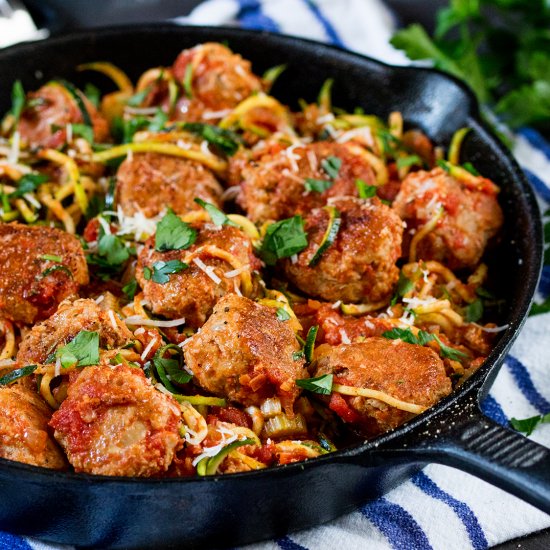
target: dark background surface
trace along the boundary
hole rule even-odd
[[[171,18],[188,14],[193,8],[200,4],[202,0],[95,0],[91,2],[87,0],[23,0],[39,27],[48,27],[53,34],[80,28],[143,22],[159,22]],[[430,29],[433,27],[434,16],[438,8],[447,4],[447,0],[385,0],[394,9],[401,23],[406,24],[417,21]],[[550,548],[550,528],[546,530],[499,545],[495,548],[499,550],[510,550],[520,548],[524,550],[546,550]]]

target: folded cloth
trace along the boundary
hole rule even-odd
[[[275,541],[246,546],[247,550],[299,550],[303,549],[332,550],[339,547],[348,550],[426,549],[445,550],[482,549],[550,526],[550,516],[488,484],[460,471],[438,465],[430,465],[390,493],[331,523],[290,535]],[[406,59],[387,44],[396,21],[380,0],[210,0],[202,4],[188,17],[177,20],[189,24],[239,25],[243,27],[291,34],[331,43],[393,63],[404,63]],[[507,426],[511,417],[522,418],[550,412],[550,394],[546,350],[550,349],[550,313],[529,318],[483,405],[484,412],[497,422]],[[546,210],[550,201],[550,146],[534,129],[524,128],[514,138],[514,152],[536,192],[542,209]],[[0,550],[24,549],[49,550],[56,547],[32,540],[0,533]],[[550,447],[550,424],[538,428],[531,438]],[[550,266],[544,270],[539,289],[540,299],[550,295]]]

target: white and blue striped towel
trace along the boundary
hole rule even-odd
[[[329,524],[291,535],[275,541],[247,546],[248,550],[331,550],[335,548],[381,550],[395,549],[444,550],[484,549],[513,538],[550,527],[550,516],[472,476],[440,465],[430,465],[387,495]],[[380,0],[210,0],[202,4],[187,18],[181,18],[182,23],[207,24],[229,24],[296,35],[331,43],[390,62],[401,64],[407,60],[387,44],[395,22]],[[550,388],[547,353],[550,348],[550,314],[529,318],[483,405],[484,413],[505,426],[511,417],[522,418],[550,412]],[[519,162],[537,193],[542,208],[547,209],[550,202],[550,145],[534,130],[526,128],[517,133],[514,151]],[[0,550],[49,550],[54,547],[33,540],[0,533]],[[550,447],[550,424],[537,429],[531,438]],[[541,297],[550,296],[550,267],[545,267],[539,289]]]

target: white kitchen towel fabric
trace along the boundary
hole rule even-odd
[[[488,484],[460,471],[438,465],[430,465],[388,494],[333,522],[276,540],[247,546],[247,550],[331,550],[338,548],[349,550],[386,550],[390,549],[423,550],[482,550],[503,542],[550,526],[550,516]],[[200,5],[189,17],[178,20],[183,23],[218,25],[233,25],[301,36],[330,43],[396,64],[406,63],[406,59],[387,44],[396,22],[381,0],[211,0]],[[483,404],[484,413],[506,426],[512,417],[521,418],[550,413],[550,387],[548,350],[550,346],[550,313],[529,318],[500,372],[489,395]],[[543,210],[550,204],[550,147],[535,130],[524,128],[516,135],[514,152],[536,192]],[[37,541],[0,533],[0,550],[51,550],[55,547]],[[550,423],[538,428],[531,438],[550,447]],[[550,267],[545,267],[539,289],[539,299],[550,295]]]

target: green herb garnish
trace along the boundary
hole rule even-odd
[[[307,236],[304,230],[304,222],[301,216],[297,215],[296,216],[274,223],[268,226],[260,251],[261,256],[264,262],[268,265],[274,265],[278,259],[289,257],[300,252],[308,246]]]
[[[291,317],[289,313],[284,309],[284,308],[280,307],[276,309],[276,315],[278,320],[282,321],[286,321],[290,319]]]
[[[158,261],[153,264],[151,268],[147,267],[143,267],[143,275],[146,280],[151,280],[156,283],[160,284],[164,284],[168,283],[170,279],[169,275],[180,272],[188,268],[188,264],[176,259],[167,262],[163,261]]]
[[[157,251],[180,250],[189,248],[196,241],[197,233],[189,224],[183,221],[169,207],[167,212],[158,224],[155,236],[155,248]]]
[[[55,356],[60,359],[61,365],[64,368],[75,366],[81,367],[99,364],[99,333],[81,330],[70,343],[57,349]]]
[[[32,193],[38,189],[41,185],[49,180],[49,176],[42,174],[24,174],[17,182],[17,189],[13,192],[9,194],[9,198],[16,198],[23,197],[27,193]]]
[[[377,187],[373,185],[368,185],[364,180],[360,179],[356,179],[356,185],[358,192],[359,197],[362,199],[372,198],[372,197],[376,196],[377,191]]]
[[[466,315],[466,322],[477,322],[482,318],[484,309],[483,304],[481,299],[476,299],[475,301],[469,304],[465,307]]]
[[[415,283],[404,275],[402,271],[400,271],[399,276],[396,292],[392,298],[390,305],[394,305],[397,303],[398,299],[403,297],[414,289]]]
[[[537,426],[544,423],[550,423],[550,413],[543,415],[538,415],[531,417],[523,419],[511,418],[510,423],[514,429],[522,433],[524,433],[528,436],[531,435]]]
[[[338,157],[334,156],[329,156],[321,161],[321,166],[328,176],[333,180],[337,178],[342,164],[342,160]]]
[[[19,121],[25,106],[26,98],[24,90],[21,82],[22,81],[18,80],[13,83],[11,94],[11,103],[12,101],[11,113],[15,120],[15,124],[17,125]]]
[[[315,192],[322,193],[332,187],[333,182],[326,180],[310,178],[306,178],[304,185],[306,191],[311,192]]]
[[[239,144],[241,141],[238,135],[231,131],[210,124],[194,122],[195,123],[187,123],[183,124],[183,129],[195,134],[203,138],[209,143],[213,145],[229,156],[233,156],[239,149]]]
[[[133,300],[138,288],[137,280],[134,277],[130,282],[123,286],[122,290],[125,295],[130,301]]]
[[[195,198],[194,202],[198,204],[203,208],[204,208],[209,215],[212,221],[216,226],[220,227],[223,225],[230,225],[236,227],[240,227],[236,223],[229,218],[224,212],[219,209],[214,205],[203,200],[199,198]]]
[[[315,378],[301,379],[295,380],[298,387],[311,391],[311,392],[323,395],[330,395],[332,391],[333,379],[333,374],[326,374]]]

